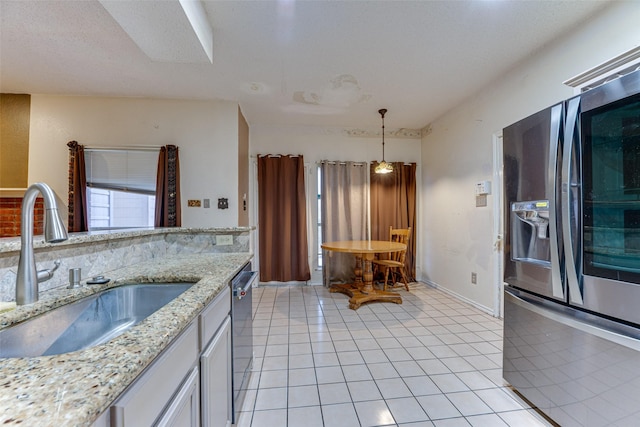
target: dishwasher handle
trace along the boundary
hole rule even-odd
[[[257,277],[258,273],[250,271],[242,272],[240,276],[237,281],[234,281],[233,285],[233,297],[240,300],[246,296],[250,291],[250,289],[253,285]]]

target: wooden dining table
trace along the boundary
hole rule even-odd
[[[383,253],[398,252],[406,249],[406,245],[402,243],[388,241],[366,240],[353,241],[342,241],[326,242],[321,245],[322,249],[335,252],[351,253],[355,255],[356,259],[355,276],[355,282],[351,284],[334,284],[329,287],[330,292],[339,292],[347,295],[351,297],[349,301],[349,308],[356,310],[364,303],[372,301],[382,301],[402,304],[402,299],[399,293],[375,289],[373,286],[373,278],[372,261],[376,254]]]

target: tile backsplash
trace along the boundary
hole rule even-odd
[[[35,254],[37,269],[52,268],[55,260],[60,260],[61,264],[51,280],[39,284],[40,293],[68,285],[68,269],[73,268],[82,268],[82,281],[98,275],[108,276],[109,271],[129,266],[152,259],[192,253],[227,253],[250,252],[250,228],[216,229],[195,229],[181,228],[176,229],[143,230],[89,235],[83,233],[71,234],[68,241],[56,245],[43,243],[41,235],[34,239]],[[19,247],[13,239],[0,239],[0,301],[15,301],[15,285],[19,255]],[[216,236],[221,234],[234,236],[231,245],[217,245]]]

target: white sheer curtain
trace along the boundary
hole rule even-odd
[[[368,168],[367,163],[330,161],[322,161],[320,165],[321,183],[321,204],[322,242],[346,240],[366,240],[368,235]],[[348,283],[354,280],[355,257],[351,254],[330,252],[325,251],[323,255],[323,271],[324,283]]]

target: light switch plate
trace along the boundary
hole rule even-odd
[[[216,245],[220,246],[231,245],[233,244],[233,236],[231,235],[216,235]]]

